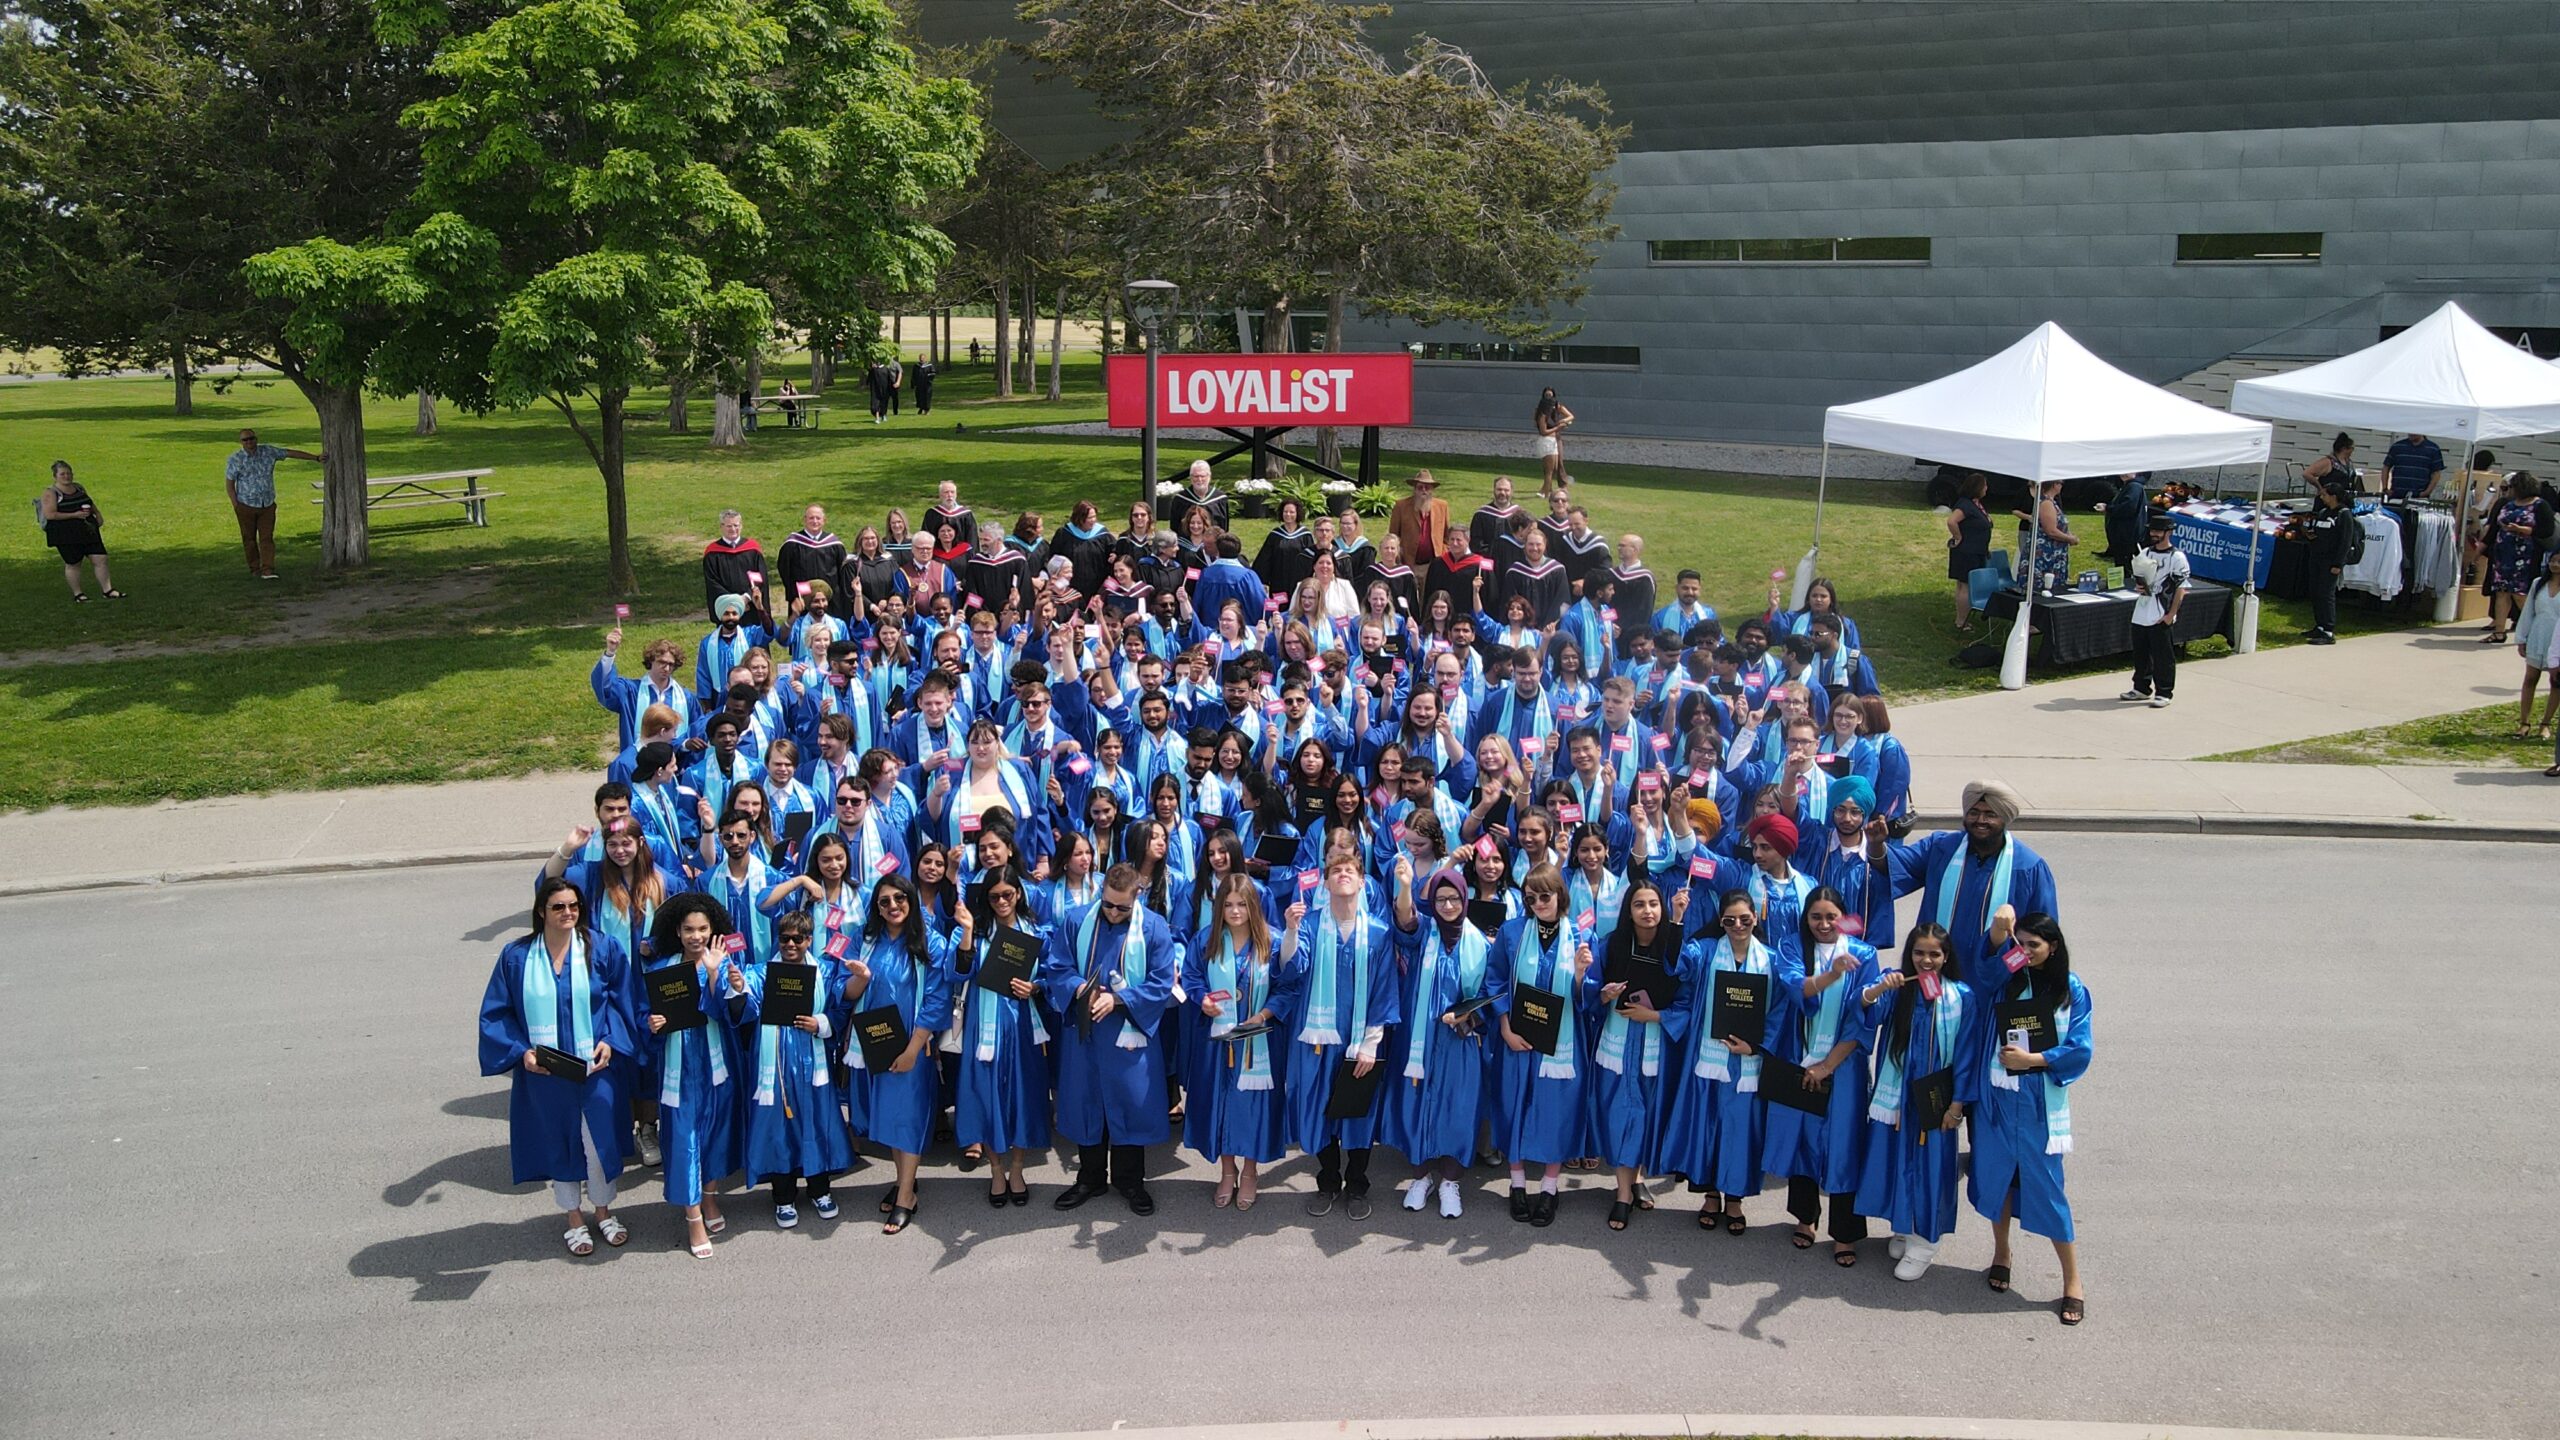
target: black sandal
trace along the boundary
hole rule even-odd
[[[1720,1199],[1715,1202],[1715,1208],[1710,1209],[1703,1206],[1698,1214],[1697,1223],[1702,1230],[1712,1233],[1721,1228],[1725,1213]]]
[[[2006,1293],[2010,1290],[2011,1271],[2009,1266],[1996,1264],[1986,1270],[1985,1277],[1988,1288],[1997,1293]]]
[[[1845,1269],[1854,1267],[1859,1260],[1854,1246],[1846,1244],[1836,1244],[1833,1258],[1835,1265]]]
[[[1740,1236],[1747,1232],[1748,1224],[1744,1213],[1738,1209],[1730,1209],[1725,1212],[1725,1228],[1727,1235]]]
[[[2085,1317],[2085,1299],[2081,1297],[2072,1297],[2066,1296],[2061,1299],[2059,1307],[2060,1322],[2066,1326],[2075,1326],[2081,1323]]]
[[[89,603],[90,597],[84,593],[79,593],[72,597],[73,603]]]
[[[885,1235],[893,1235],[901,1233],[911,1225],[920,1206],[920,1196],[918,1204],[894,1206],[889,1213],[889,1217],[881,1232]]]
[[[988,1192],[988,1200],[991,1208],[1000,1209],[1005,1208],[1009,1203],[1008,1192],[1001,1186]]]
[[[1649,1212],[1656,1208],[1655,1203],[1643,1185],[1639,1182],[1634,1189],[1634,1205],[1637,1210]]]
[[[110,588],[102,593],[103,598],[117,600],[127,598],[126,594],[119,589]]]
[[[891,1214],[896,1207],[896,1186],[892,1185],[883,1194],[878,1205],[879,1213],[886,1215]]]
[[[1607,1226],[1614,1231],[1623,1231],[1627,1229],[1629,1220],[1633,1210],[1632,1202],[1627,1200],[1616,1200],[1608,1211]]]
[[[1811,1226],[1798,1226],[1790,1233],[1790,1242],[1793,1248],[1801,1251],[1811,1249],[1815,1242],[1815,1236]]]
[[[1017,1207],[1028,1206],[1030,1195],[1027,1185],[1023,1188],[1009,1190],[1008,1197],[1010,1204]]]

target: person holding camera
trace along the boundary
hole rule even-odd
[[[2172,704],[2177,658],[2173,628],[2192,572],[2188,558],[2174,546],[2175,519],[2165,511],[2154,511],[2146,522],[2147,546],[2134,554],[2128,569],[2129,581],[2137,595],[2131,623],[2134,655],[2131,687],[2120,698],[2125,701],[2146,701],[2154,709]]]

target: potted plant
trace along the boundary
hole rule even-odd
[[[1274,485],[1271,479],[1252,477],[1239,481],[1235,487],[1240,503],[1241,517],[1247,519],[1266,519],[1270,517],[1274,500]]]

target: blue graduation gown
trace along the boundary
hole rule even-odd
[[[1589,1087],[1592,1130],[1597,1153],[1612,1166],[1632,1167],[1642,1174],[1657,1171],[1667,1099],[1677,1078],[1691,1013],[1684,1001],[1692,982],[1685,966],[1675,961],[1670,967],[1674,993],[1649,997],[1663,1019],[1647,1023],[1628,1021],[1621,1069],[1614,1072],[1599,1062],[1598,1049],[1614,1006],[1601,998],[1606,985],[1605,964],[1596,959],[1583,981],[1584,1019],[1589,1031],[1593,1056]],[[1643,1073],[1643,1056],[1648,1030],[1660,1033],[1661,1053],[1655,1074]]]
[[[1839,891],[1863,921],[1864,931],[1858,938],[1883,953],[1897,947],[1896,894],[1886,867],[1872,866],[1861,849],[1834,848],[1828,833],[1811,838],[1798,852],[1797,867],[1815,875],[1822,884]]]
[[[828,1053],[830,1037],[843,1033],[850,1010],[842,992],[848,975],[842,963],[813,950],[811,961],[818,966],[824,1034],[810,1034],[791,1027],[765,1027],[756,1023],[764,993],[767,966],[745,967],[746,992],[731,999],[729,1009],[739,1042],[732,1078],[740,1093],[745,1117],[744,1162],[750,1184],[783,1177],[832,1175],[852,1167],[851,1145]],[[776,1040],[776,1082],[771,1102],[758,1100],[759,1051],[766,1028],[773,1028]]]
[[[900,939],[887,935],[858,945],[852,950],[871,968],[871,979],[861,995],[849,1004],[849,1015],[893,1004],[911,1033],[936,1034],[949,1023],[951,999],[950,933],[930,924],[925,956],[915,958]],[[899,1153],[922,1154],[928,1147],[940,1105],[940,1076],[931,1043],[904,1074],[859,1067],[851,1069],[850,1079],[866,1138]],[[857,1044],[848,1049],[848,1063],[860,1056]]]
[[[535,938],[528,934],[505,947],[495,962],[479,1013],[479,1059],[483,1076],[510,1075],[510,1157],[513,1182],[585,1180],[588,1171],[579,1127],[584,1124],[609,1179],[622,1171],[623,1131],[618,1125],[622,1069],[617,1065],[582,1082],[526,1071],[522,1061],[532,1045],[523,1012],[523,968]],[[619,945],[588,932],[586,939],[590,977],[589,1011],[592,1035],[619,1055],[633,1047],[626,962]],[[559,1049],[572,1049],[574,992],[564,963],[557,987]]]
[[[660,1099],[659,1124],[666,1198],[671,1205],[688,1206],[699,1203],[705,1187],[737,1171],[743,1162],[743,1121],[739,1114],[741,1085],[751,1078],[740,1073],[745,1050],[718,1000],[726,994],[725,960],[715,959],[711,975],[703,981],[704,1004],[710,1020],[701,1028],[650,1036],[656,1086],[662,1087],[669,1051],[680,1046],[684,1057],[678,1101],[666,1104],[662,1088],[654,1091]],[[722,1045],[727,1078],[714,1083],[710,1046]],[[679,955],[668,964],[685,963]]]
[[[1740,1089],[1740,1056],[1734,1057],[1736,1080],[1726,1081],[1696,1074],[1696,1059],[1704,1047],[1723,1043],[1710,1034],[1712,1013],[1711,969],[1720,944],[1715,937],[1692,939],[1683,950],[1688,1039],[1664,1119],[1659,1164],[1663,1172],[1681,1174],[1694,1185],[1732,1197],[1759,1194],[1763,1172],[1763,1138],[1768,1105],[1760,1094]],[[1802,972],[1779,951],[1770,951],[1770,1004],[1760,1049],[1773,1051],[1793,1017],[1791,995],[1800,995]]]
[[[1843,940],[1856,964],[1825,996],[1805,998],[1802,977],[1818,968],[1814,956],[1808,956],[1794,992],[1790,1022],[1777,1039],[1776,1054],[1801,1066],[1824,1058],[1808,1051],[1808,1037],[1822,1000],[1837,991],[1840,1010],[1834,1041],[1851,1041],[1857,1048],[1830,1077],[1827,1112],[1819,1117],[1784,1106],[1768,1106],[1763,1147],[1765,1169],[1777,1175],[1813,1177],[1826,1195],[1851,1194],[1857,1189],[1865,1152],[1872,1030],[1860,995],[1879,978],[1879,959],[1873,948],[1858,940]]]
[[[1246,1046],[1213,1039],[1209,1032],[1214,1022],[1198,1011],[1210,990],[1208,967],[1217,947],[1213,931],[1202,930],[1187,951],[1182,981],[1189,1008],[1190,1069],[1185,1072],[1183,1144],[1205,1158],[1219,1159],[1231,1156],[1261,1164],[1278,1161],[1286,1155],[1284,1100],[1292,1051],[1285,1028],[1276,1028],[1265,1037],[1273,1088],[1244,1091]],[[1304,979],[1300,969],[1278,964],[1275,940],[1262,957],[1267,973],[1263,1007],[1272,1010],[1276,1024],[1293,1006],[1292,987]],[[1243,970],[1250,958],[1239,956],[1238,995],[1223,1003],[1227,1018],[1240,1024],[1251,1017],[1243,1002]]]
[[[1499,1073],[1493,1129],[1496,1144],[1511,1163],[1556,1164],[1592,1153],[1586,1091],[1591,1065],[1592,1026],[1578,1013],[1570,1055],[1561,1044],[1557,1057],[1547,1057],[1534,1050],[1514,1051],[1497,1036]],[[1495,999],[1491,1008],[1501,1017],[1511,1014],[1515,986],[1528,985],[1557,992],[1578,1008],[1581,983],[1572,970],[1581,938],[1569,922],[1563,925],[1553,951],[1530,961],[1524,970],[1519,952],[1521,932],[1537,922],[1525,915],[1506,924],[1496,939],[1488,967]],[[1543,1077],[1539,1067],[1549,1059],[1571,1061],[1571,1076]]]
[[[1963,858],[1949,929],[1952,949],[1948,968],[1955,978],[1980,987],[1992,987],[2006,979],[2006,969],[1994,963],[1985,933],[1991,912],[1990,882],[1996,861],[1977,858],[1968,852]],[[1914,842],[1887,845],[1894,892],[1898,897],[1919,889],[1923,896],[1917,920],[1934,921],[1938,911],[1940,874],[1955,851],[1969,842],[1961,830],[1934,833]],[[2015,837],[2009,901],[2019,916],[2040,912],[2058,916],[2058,898],[2054,878],[2046,862]]]
[[[1426,973],[1423,959],[1437,929],[1435,921],[1421,919],[1413,931],[1392,930],[1403,976],[1405,1023],[1390,1030],[1382,1062],[1390,1067],[1382,1086],[1391,1095],[1383,1117],[1383,1140],[1419,1166],[1442,1158],[1470,1164],[1474,1154],[1488,1066],[1492,1016],[1489,1009],[1476,1012],[1473,1033],[1462,1035],[1441,1020],[1458,1003],[1484,995],[1492,983],[1491,939],[1469,924],[1468,931],[1487,944],[1486,968],[1473,985],[1462,985],[1457,955],[1445,952]],[[1407,1079],[1406,1071],[1415,1047],[1427,1036],[1422,1079]]]
[[[2067,1031],[2044,1053],[2049,1069],[2023,1074],[2017,1090],[2006,1090],[1989,1083],[2004,1038],[1995,1022],[1986,1023],[1974,1062],[1980,1077],[1980,1108],[1973,1123],[1969,1197],[1976,1211],[1996,1221],[2004,1201],[2013,1201],[2014,1217],[2030,1233],[2067,1244],[2076,1237],[2064,1185],[2063,1155],[2047,1154],[2047,1115],[2044,1078],[2068,1087],[2084,1076],[2091,1059],[2090,997],[2078,975],[2070,977],[2071,1016]]]
[[[1328,901],[1302,918],[1295,955],[1285,966],[1291,973],[1284,1015],[1290,1081],[1285,1091],[1286,1126],[1290,1142],[1311,1157],[1334,1143],[1351,1150],[1375,1145],[1390,1077],[1380,1080],[1368,1112],[1359,1118],[1342,1120],[1327,1119],[1339,1064],[1358,1050],[1364,1037],[1351,1029],[1357,984],[1355,931],[1335,940],[1335,1027],[1341,1038],[1337,1043],[1311,1044],[1303,1037],[1317,980],[1320,931],[1335,925]],[[1366,1026],[1392,1032],[1402,1017],[1395,952],[1387,927],[1367,904],[1353,923],[1367,934]],[[1385,1065],[1386,1041],[1381,1035],[1376,1065]]]
[[[1163,916],[1141,907],[1132,922],[1144,927],[1145,967],[1133,984],[1119,981],[1119,961],[1129,933],[1126,925],[1097,924],[1093,955],[1080,954],[1078,943],[1089,905],[1069,912],[1053,927],[1037,979],[1053,1013],[1060,1016],[1056,1130],[1074,1144],[1148,1145],[1163,1142],[1170,1134],[1166,1094],[1167,1056],[1158,1032],[1182,963],[1182,952]],[[1103,974],[1119,1000],[1113,1011],[1085,1032],[1071,1007],[1088,974]],[[1132,1031],[1146,1042],[1138,1048],[1123,1048],[1119,1042],[1124,1031]]]
[[[1051,1093],[1049,1047],[1054,1044],[1055,1020],[1041,1015],[1039,999],[1019,1000],[986,990],[969,979],[984,960],[992,926],[971,946],[966,970],[953,976],[953,1009],[960,1045],[956,1068],[954,1136],[961,1146],[981,1145],[994,1154],[1016,1149],[1041,1150],[1050,1144]],[[993,1006],[992,1053],[980,1054],[981,1009]],[[1017,917],[1016,927],[1045,938],[1045,929],[1027,915]]]
[[[1971,988],[1950,979],[1938,1004],[1959,1003],[1962,1007],[1953,1053],[1941,1053],[1930,1011],[1915,991],[1904,1067],[1906,1105],[1897,1124],[1870,1120],[1855,1206],[1858,1213],[1885,1220],[1896,1234],[1915,1235],[1934,1244],[1955,1230],[1959,1216],[1957,1182],[1964,1165],[1959,1132],[1939,1128],[1942,1117],[1913,1115],[1908,1108],[1908,1086],[1920,1077],[1953,1066],[1956,1098],[1971,1113],[1978,1105],[1983,1072],[1972,1060],[1985,1044],[1982,1031],[1990,1016],[1990,1004]],[[1899,996],[1887,993],[1870,1008],[1868,1022],[1876,1031],[1876,1053],[1881,1067],[1891,1014]]]

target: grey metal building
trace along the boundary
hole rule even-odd
[[[1929,379],[1986,355],[2050,318],[2132,373],[2211,394],[2235,368],[2353,350],[2455,298],[2490,326],[2560,331],[2560,5],[2534,0],[2410,4],[2293,0],[1707,3],[1703,0],[1402,0],[1376,33],[1386,47],[1424,31],[1471,50],[1501,84],[1561,75],[1601,86],[1632,133],[1615,174],[1622,238],[1604,248],[1572,339],[1556,350],[1522,355],[1465,334],[1363,324],[1349,345],[1422,344],[1417,424],[1521,429],[1539,385],[1555,384],[1581,416],[1580,432],[1803,443],[1817,439],[1823,407]],[[998,83],[996,123],[1042,158],[1067,158],[1105,133],[1063,85],[1033,86],[1016,70]],[[1010,5],[928,0],[927,33],[1007,33]]]

